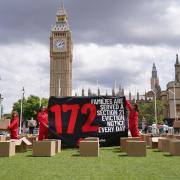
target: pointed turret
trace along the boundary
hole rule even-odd
[[[179,65],[180,64],[179,61],[178,54],[176,54],[176,64],[174,65]]]
[[[178,54],[176,54],[176,62],[174,66],[175,66],[175,82],[180,82],[180,65],[179,61]]]
[[[66,10],[65,10],[63,1],[61,1],[60,5],[56,14],[58,16],[67,15]]]

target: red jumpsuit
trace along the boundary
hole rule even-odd
[[[126,105],[130,112],[129,113],[129,129],[131,133],[132,137],[137,137],[141,136],[139,135],[138,122],[138,116],[139,116],[138,112],[134,110],[134,109],[131,105],[129,101],[126,101]]]
[[[18,131],[19,121],[19,117],[18,116],[14,116],[11,121],[10,126],[9,124],[8,129],[10,129],[11,137],[11,139],[18,139]]]
[[[38,140],[40,140],[40,141],[44,139],[47,139],[48,137],[48,115],[47,110],[43,112],[39,112],[37,115],[37,119],[40,123],[39,129],[39,133]]]

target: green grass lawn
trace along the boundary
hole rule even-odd
[[[153,180],[155,179],[160,180],[164,179],[179,180],[180,178],[180,157],[170,156],[161,152],[157,152],[156,150],[147,149],[147,157],[127,157],[124,153],[120,153],[119,148],[117,147],[113,147],[109,148],[100,148],[100,157],[80,157],[77,149],[70,149],[62,150],[62,152],[53,157],[31,157],[32,152],[30,150],[26,153],[20,153],[16,154],[16,156],[8,158],[0,158],[0,180],[24,180],[28,179],[33,180],[39,179],[46,180],[62,179],[81,180],[79,179],[86,180],[100,179],[105,180],[117,179],[140,180]]]

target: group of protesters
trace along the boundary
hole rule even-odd
[[[38,140],[48,139],[46,138],[48,138],[48,111],[46,107],[45,106],[41,106],[38,113],[37,114],[37,119],[39,122],[39,131]],[[19,116],[17,111],[13,111],[12,114],[11,122],[9,126],[7,128],[10,132],[11,139],[18,139],[18,132],[19,120]]]
[[[136,104],[135,103],[133,107],[129,101],[126,101],[126,107],[128,108],[129,112],[129,129],[131,133],[132,137],[137,137],[141,134],[139,134],[138,123],[138,105]],[[48,111],[46,107],[44,106],[42,106],[37,114],[37,119],[39,122],[39,131],[38,140],[48,139]],[[6,128],[10,130],[11,138],[12,139],[18,139],[18,134],[19,118],[18,113],[17,111],[13,111],[12,116],[11,122],[9,126]]]

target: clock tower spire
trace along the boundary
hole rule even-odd
[[[50,44],[50,96],[71,96],[72,94],[72,38],[69,24],[68,23],[68,17],[63,3],[61,3],[61,5],[58,9],[56,15],[56,21],[55,25],[53,25],[51,29]]]

